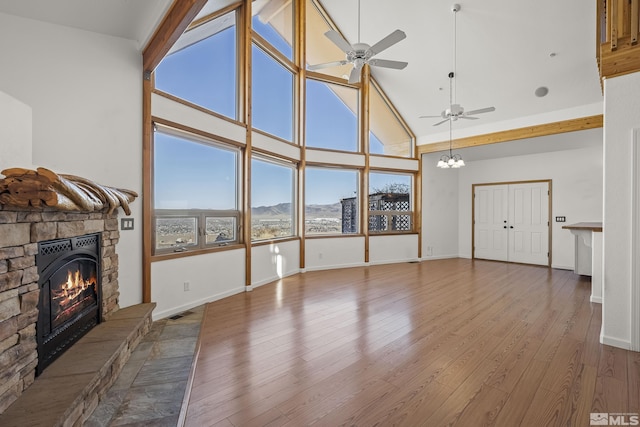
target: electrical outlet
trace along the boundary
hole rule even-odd
[[[566,216],[556,216],[555,219],[556,222],[566,222]]]
[[[433,254],[433,247],[431,246],[427,246],[426,250],[427,254],[427,256],[432,256]]]
[[[184,289],[185,293],[186,291],[190,291],[190,282],[186,281],[183,284]]]
[[[318,252],[318,257],[319,259],[323,259],[323,254],[321,251],[319,254]]]

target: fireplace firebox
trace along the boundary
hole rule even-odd
[[[39,298],[39,314],[36,328],[38,360],[36,375],[40,375],[46,367],[96,325],[101,321],[101,307],[100,234],[90,234],[84,236],[39,242],[36,260],[39,276],[40,293]]]

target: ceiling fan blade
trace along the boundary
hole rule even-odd
[[[381,52],[402,40],[406,38],[406,34],[400,30],[396,30],[390,34],[372,46],[371,46],[369,50],[372,54],[372,56],[377,54]]]
[[[440,118],[443,116],[439,115],[421,115],[423,116],[419,116],[419,118]]]
[[[325,36],[329,39],[339,48],[344,52],[347,53],[354,51],[352,47],[336,30],[330,30],[325,33]]]
[[[449,121],[450,119],[448,118],[446,119],[441,121],[434,124],[433,125],[433,126],[437,126]]]
[[[409,64],[406,62],[389,60],[381,59],[371,59],[368,63],[373,66],[388,68],[395,69],[403,69]]]
[[[484,113],[491,112],[495,111],[495,107],[488,107],[480,109],[465,112],[465,115],[474,115]]]
[[[465,115],[461,115],[457,117],[461,119],[476,120],[480,118]]]
[[[307,68],[308,70],[313,71],[321,69],[326,68],[344,65],[350,63],[346,60],[340,60],[342,61],[337,61],[319,64],[313,65],[309,65]]]
[[[358,83],[360,82],[361,74],[361,67],[354,67],[351,72],[348,81],[348,83],[353,84]]]

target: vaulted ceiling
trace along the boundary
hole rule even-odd
[[[495,105],[496,111],[479,116],[478,120],[459,120],[453,123],[454,138],[593,115],[602,113],[602,96],[595,57],[595,3],[582,0],[547,0],[525,1],[487,0],[475,2],[461,0],[461,10],[457,15],[457,56],[456,101],[468,110]],[[422,119],[419,115],[436,115],[449,106],[449,72],[453,70],[453,0],[404,0],[400,2],[384,0],[360,0],[361,41],[372,44],[396,29],[402,29],[408,37],[379,55],[380,58],[409,61],[408,67],[402,71],[373,68],[373,73],[418,138],[418,144],[449,139],[448,125],[432,126],[438,119]],[[166,0],[0,0],[0,12],[133,40],[141,50],[172,1]],[[358,40],[358,0],[319,0],[347,40],[353,43]],[[541,85],[549,89],[547,97],[537,97],[533,92]]]
[[[595,57],[596,3],[582,0],[549,0],[527,1],[485,0],[481,2],[461,0],[461,10],[457,14],[457,100],[467,111],[494,105],[497,111],[479,116],[479,120],[459,120],[454,123],[454,137],[485,133],[602,113],[602,96]],[[449,105],[449,90],[448,73],[453,70],[453,1],[445,0],[426,1],[420,0],[389,1],[385,0],[361,0],[361,40],[372,44],[398,27],[406,32],[407,38],[383,53],[379,57],[408,61],[408,67],[401,71],[376,68],[372,71],[421,142],[448,140],[448,125],[433,126],[439,119],[420,119],[419,115],[437,115]],[[320,0],[348,40],[357,40],[357,0]],[[541,85],[549,89],[548,95],[540,98],[533,93]]]

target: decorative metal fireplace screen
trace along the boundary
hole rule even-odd
[[[39,244],[36,262],[40,279],[39,313],[37,325],[38,365],[36,369],[36,375],[40,374],[47,366],[91,329],[101,321],[100,260],[100,234],[92,234],[84,236],[41,242]]]

